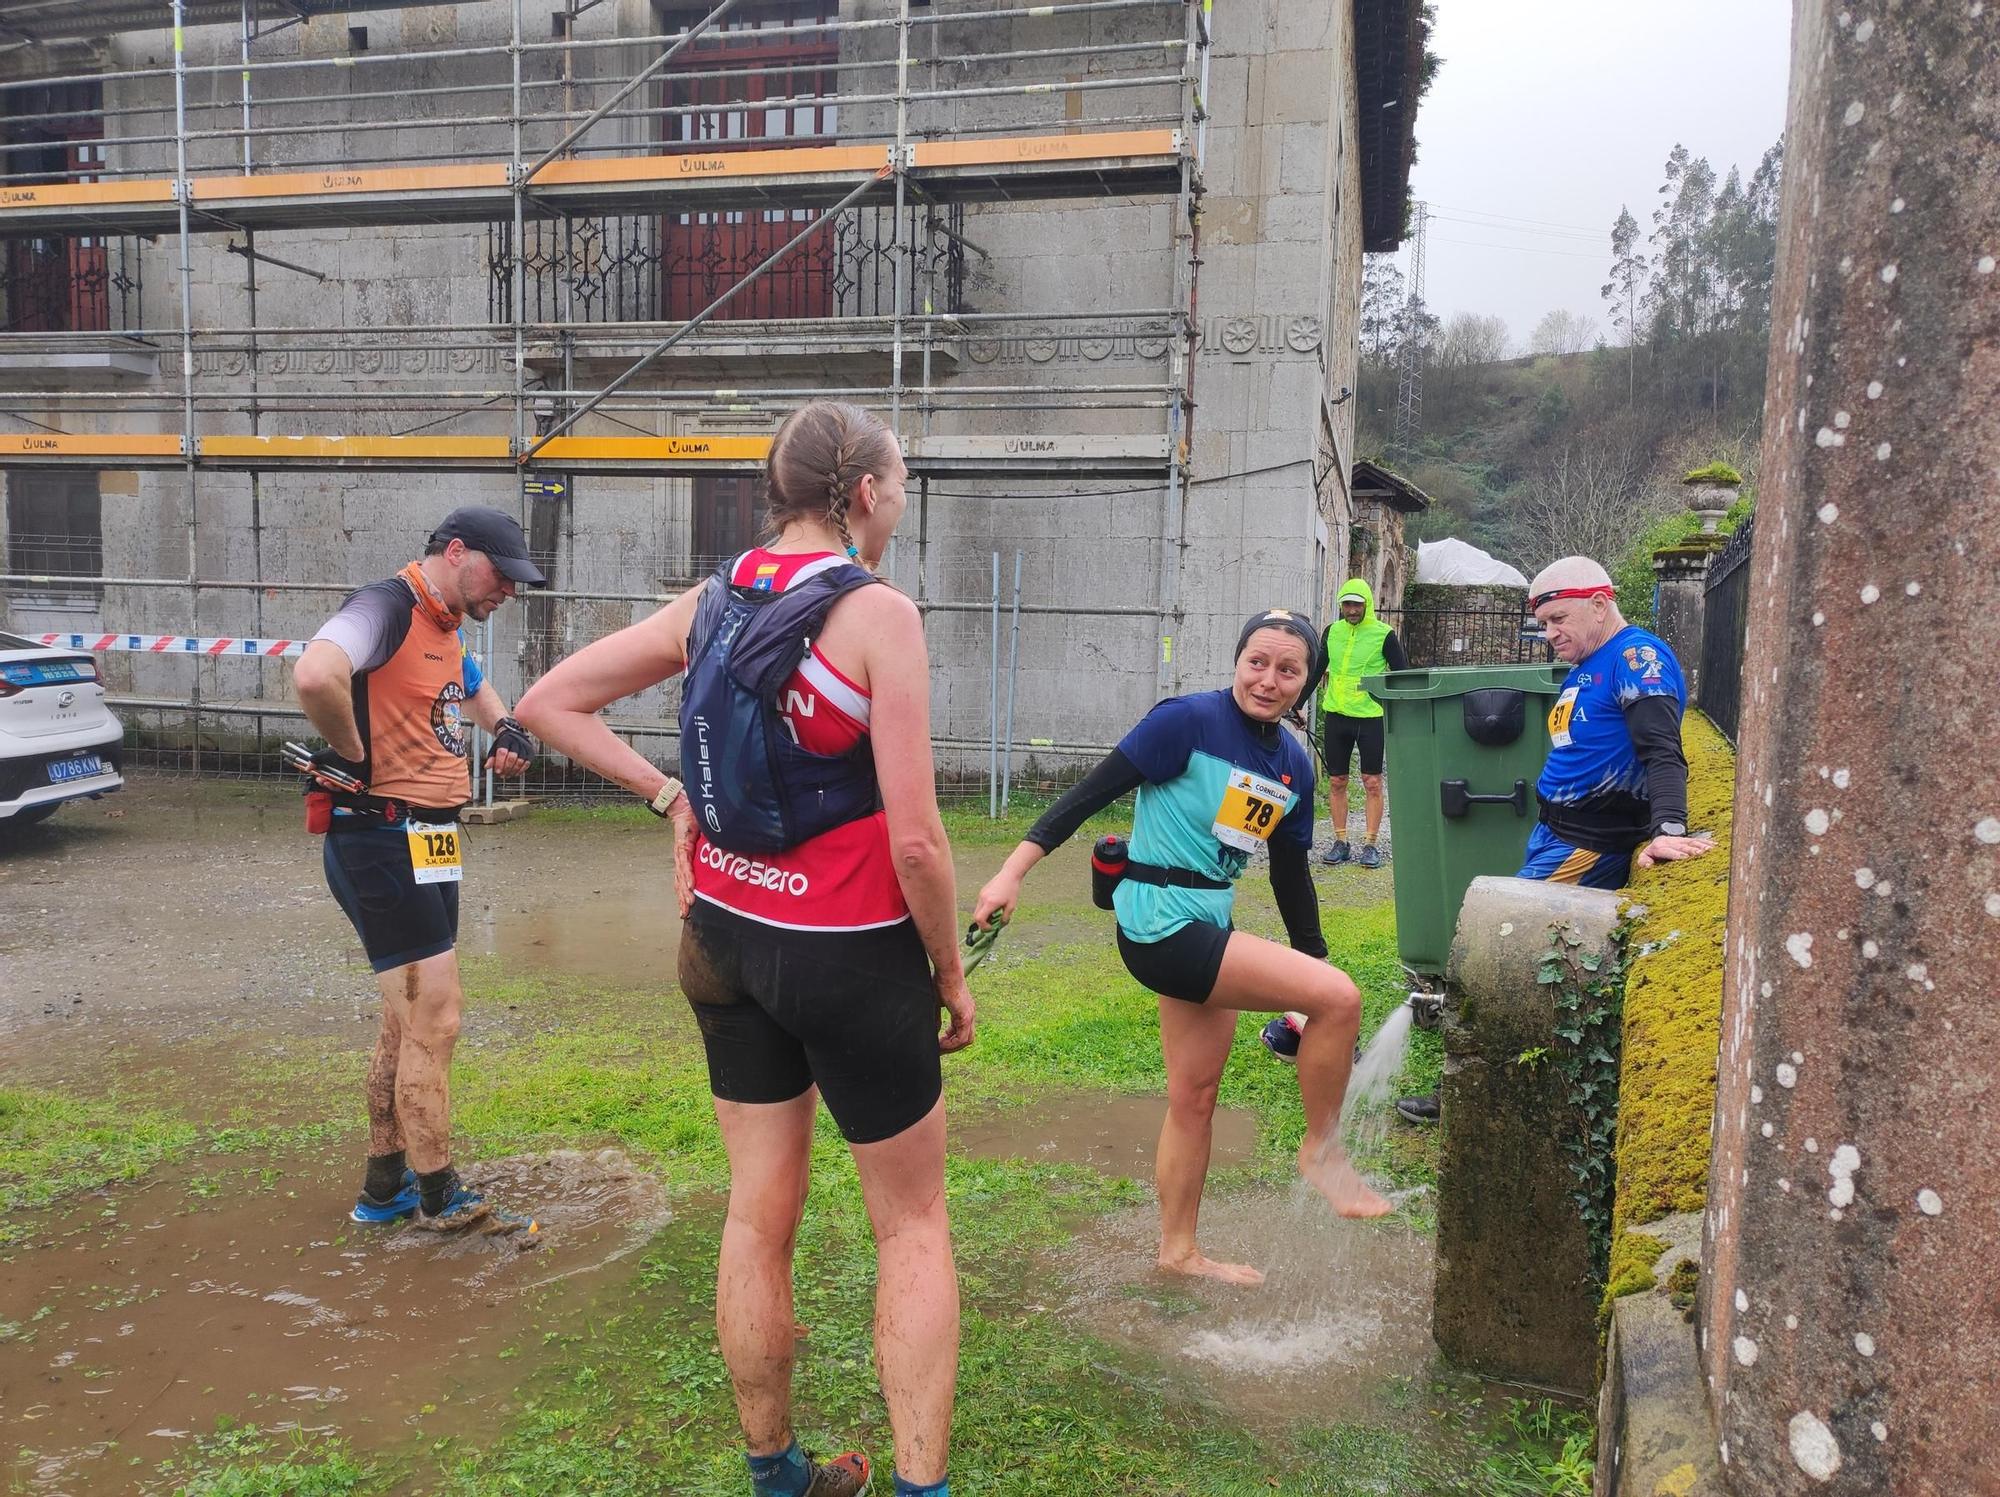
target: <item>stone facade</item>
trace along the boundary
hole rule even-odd
[[[942,479],[930,485],[923,549],[938,737],[981,759],[988,722],[991,569],[996,550],[1009,588],[1018,550],[1027,607],[1152,606],[1166,565],[1179,619],[1161,639],[1155,618],[1030,612],[1021,624],[1017,738],[1108,745],[1161,694],[1218,683],[1243,615],[1278,604],[1322,612],[1348,552],[1352,408],[1329,397],[1354,383],[1362,228],[1352,8],[1345,0],[1257,0],[1217,15],[1209,83],[1186,497],[1141,481]],[[485,224],[264,230],[255,248],[323,276],[257,265],[256,337],[203,337],[192,372],[199,391],[260,392],[256,432],[512,434],[513,335],[494,326],[507,240]],[[293,587],[366,581],[396,568],[442,511],[466,500],[526,509],[506,475],[348,471],[225,473],[165,471],[102,474],[104,576],[277,583],[271,591],[118,586],[69,600],[14,588],[9,626],[297,636],[313,629],[338,596]],[[368,13],[365,67],[255,74],[259,128],[332,118],[354,126],[326,135],[256,137],[259,172],[395,159],[507,160],[515,153],[507,114],[511,5],[485,2]],[[911,30],[912,80],[911,134],[1094,128],[1179,113],[1178,87],[1076,88],[1114,75],[1171,76],[1179,55],[1142,45],[1183,36],[1184,6]],[[1167,413],[1063,388],[1163,380],[1170,366],[1167,322],[1150,331],[1057,321],[966,326],[905,350],[906,382],[928,363],[942,393],[935,411],[902,410],[905,435],[999,436],[1162,433]],[[1196,250],[1170,199],[1095,198],[968,205],[963,304],[968,311],[1061,313],[1173,306],[1177,264]],[[513,607],[496,616],[491,666],[510,697],[540,662],[634,619],[697,566],[690,479],[586,477],[537,525],[555,549],[557,588],[600,598],[553,602],[535,615]],[[883,387],[890,369],[880,332],[829,352],[669,354],[637,389],[741,389],[714,402],[643,400],[579,434],[765,431],[791,399],[757,399],[757,388]],[[52,373],[32,419],[69,431],[179,429],[179,239],[169,234],[134,251],[143,258],[144,322],[164,331],[112,387],[132,397],[114,408],[63,398],[76,382]],[[106,656],[106,674],[120,692],[162,699],[283,699],[288,673],[267,663]],[[189,241],[195,327],[248,329],[253,322],[240,235],[218,230]],[[530,100],[564,99],[576,119],[655,54],[637,43],[579,51],[566,85],[556,51],[525,54]],[[234,28],[190,31],[190,129],[235,123]],[[146,78],[104,85],[117,134],[172,135],[171,91]],[[842,33],[842,94],[886,92],[897,33],[890,28]],[[584,42],[654,34],[684,19],[636,0],[607,0],[575,23]],[[339,16],[287,28],[256,43],[259,60],[343,55],[356,45]],[[127,33],[101,49],[105,69],[154,67],[171,57],[166,33]],[[893,103],[841,104],[840,139],[893,135]],[[888,561],[894,581],[919,590],[915,484],[910,517]],[[115,168],[171,176],[173,145],[114,145]],[[588,138],[642,153],[659,122],[612,119]],[[191,172],[240,170],[240,141],[195,140]],[[579,389],[616,374],[651,336],[576,365]],[[247,399],[197,418],[203,434],[253,432]],[[1092,44],[1133,48],[1080,58],[996,59],[996,54]],[[534,376],[560,387],[563,362],[548,342],[527,348]],[[1043,93],[984,98],[978,88],[1036,79],[1055,84]],[[893,17],[893,0],[852,0],[842,19]],[[524,129],[524,158],[555,144],[558,124]],[[492,404],[445,420],[433,391]],[[670,693],[627,712],[633,720],[667,722]],[[949,391],[996,384],[1037,393],[983,400]],[[343,407],[299,398],[330,389],[372,397]],[[488,92],[424,97],[416,89],[476,84]],[[545,39],[546,11],[529,13],[528,41]],[[307,95],[375,94],[312,104]]]

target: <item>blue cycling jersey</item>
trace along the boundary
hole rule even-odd
[[[1684,711],[1687,695],[1680,666],[1666,642],[1644,629],[1627,625],[1569,671],[1548,719],[1553,748],[1537,782],[1537,795],[1544,804],[1575,805],[1608,795],[1647,799],[1647,776],[1623,717],[1625,709],[1644,696],[1669,696]]]
[[[1275,724],[1259,723],[1242,712],[1228,689],[1160,701],[1117,747],[1145,779],[1138,791],[1130,856],[1139,863],[1184,869],[1234,885],[1257,845],[1279,839],[1309,849],[1312,835],[1313,766],[1300,740]],[[1158,942],[1196,920],[1229,928],[1235,890],[1164,887],[1126,879],[1116,887],[1114,902],[1120,928],[1132,941]]]

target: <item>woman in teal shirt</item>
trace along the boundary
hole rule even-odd
[[[1337,1129],[1360,1020],[1359,989],[1345,973],[1327,965],[1308,860],[1312,837],[1313,770],[1309,754],[1280,722],[1308,694],[1319,672],[1318,635],[1304,615],[1276,609],[1248,620],[1239,638],[1233,682],[1227,689],[1170,699],[1157,704],[1102,762],[1049,809],[978,896],[975,922],[1013,915],[1026,873],[1094,814],[1133,789],[1138,791],[1127,873],[1114,891],[1120,953],[1133,977],[1157,994],[1169,1100],[1155,1164],[1162,1219],[1159,1265],[1168,1270],[1249,1285],[1264,1279],[1254,1266],[1210,1260],[1197,1245],[1197,1225],[1219,1083],[1241,1011],[1302,1013],[1308,1018],[1296,1060],[1308,1131],[1297,1156],[1300,1172],[1343,1217],[1379,1216],[1391,1205],[1363,1181],[1345,1156]],[[1272,887],[1287,929],[1289,948],[1232,928],[1234,887],[1259,844],[1269,851]]]

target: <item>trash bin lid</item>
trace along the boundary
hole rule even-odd
[[[1516,665],[1426,668],[1414,668],[1366,677],[1361,682],[1362,689],[1379,699],[1438,699],[1458,696],[1470,691],[1492,688],[1506,688],[1544,696],[1557,696],[1570,667],[1559,661]]]

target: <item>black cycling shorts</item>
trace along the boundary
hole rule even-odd
[[[455,946],[458,928],[459,882],[416,883],[408,836],[400,824],[385,824],[379,820],[337,816],[324,839],[323,863],[329,888],[359,935],[373,971],[379,974],[449,951]]]
[[[1232,930],[1194,920],[1163,939],[1152,942],[1133,941],[1120,929],[1117,936],[1118,949],[1130,975],[1155,994],[1203,1004],[1213,991]]]
[[[1343,778],[1348,774],[1350,763],[1358,746],[1361,773],[1369,775],[1382,773],[1384,767],[1385,717],[1358,718],[1329,713],[1324,715],[1325,771],[1330,778]]]
[[[912,921],[867,931],[806,931],[763,925],[698,900],[683,930],[679,952],[679,978],[703,1036],[713,1096],[739,1103],[777,1103],[796,1099],[816,1084],[844,1138],[855,1145],[891,1139],[928,1115],[941,1096],[940,1007],[928,957]]]

